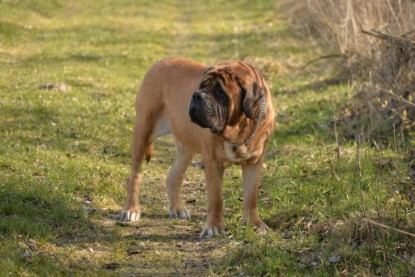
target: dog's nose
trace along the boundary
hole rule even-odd
[[[200,93],[196,92],[195,92],[192,97],[193,102],[194,101],[198,101],[198,102],[202,101],[202,95]]]

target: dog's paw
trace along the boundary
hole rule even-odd
[[[190,212],[186,209],[180,209],[176,210],[170,209],[169,212],[170,218],[176,218],[190,220]]]
[[[270,232],[270,228],[263,222],[261,221],[256,224],[255,223],[254,229],[257,234],[264,234],[268,233],[269,230]]]
[[[134,222],[139,221],[140,217],[140,211],[138,210],[123,210],[120,214],[120,215],[119,219],[124,222]]]
[[[208,225],[205,226],[203,230],[200,234],[200,239],[205,239],[209,238],[213,236],[219,235],[225,233],[225,228],[222,226],[212,226],[208,224]]]

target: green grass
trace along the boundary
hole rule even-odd
[[[414,195],[403,159],[408,144],[400,136],[376,148],[367,135],[361,145],[342,136],[351,130],[338,123],[339,146],[336,142],[333,117],[340,118],[342,107],[352,99],[353,90],[345,84],[316,90],[310,85],[329,76],[331,71],[321,64],[314,65],[303,71],[298,70],[316,55],[316,49],[290,29],[275,1],[131,1],[39,1],[0,1],[0,275],[132,275],[136,274],[251,275],[321,276],[344,275],[412,275],[415,271],[415,246],[412,238],[395,230],[415,233]],[[235,59],[248,61],[262,70],[272,91],[278,126],[269,145],[261,184],[260,205],[261,215],[273,231],[264,237],[254,234],[251,227],[241,225],[241,173],[238,167],[228,168],[224,184],[225,220],[228,231],[226,236],[200,241],[197,236],[204,223],[206,200],[206,187],[201,170],[194,166],[189,167],[184,189],[184,198],[193,215],[192,221],[171,220],[167,218],[167,199],[164,187],[165,175],[175,155],[171,137],[156,142],[155,157],[145,167],[141,201],[145,215],[138,224],[120,224],[116,219],[125,202],[124,184],[129,172],[129,154],[134,114],[133,101],[141,79],[152,63],[167,56],[184,56],[209,64]],[[70,85],[71,91],[41,90],[38,86],[60,82]],[[366,216],[396,229],[387,229],[361,221]],[[360,169],[356,160],[359,155],[361,160]]]

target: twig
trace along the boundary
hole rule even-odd
[[[402,37],[408,36],[415,33],[415,29],[404,33],[399,36],[403,36]]]
[[[391,96],[395,99],[403,102],[411,106],[415,107],[415,104],[403,98],[402,97],[395,94],[394,93],[381,88],[378,88],[374,87],[375,89],[379,89],[379,90],[388,94]]]
[[[339,138],[337,128],[337,122],[334,110],[333,109],[333,113],[334,131],[335,135],[336,149],[337,159],[338,167],[338,171],[340,174],[340,167],[341,151],[339,143]]]
[[[342,54],[330,54],[332,55],[321,56],[306,63],[300,70],[301,71],[302,71],[311,64],[320,60],[334,58],[345,58],[346,60],[346,56]]]
[[[361,32],[368,35],[373,36],[380,39],[398,42],[404,44],[409,44],[413,46],[415,45],[413,42],[408,39],[399,36],[395,36],[387,34],[381,33],[380,31],[374,30],[370,31],[364,30],[362,27]]]
[[[341,180],[336,173],[333,163],[334,162],[330,159],[332,158],[329,158],[330,172],[331,170],[332,177],[334,177],[339,183]]]
[[[361,207],[363,211],[363,214],[366,214],[366,212],[363,194],[363,185],[362,181],[363,177],[362,174],[361,155],[362,155],[361,150],[361,145],[362,143],[360,135],[357,130],[357,146],[356,160],[358,173],[358,177],[360,193],[361,203]],[[363,127],[361,130],[362,140],[364,135]]]
[[[374,225],[380,227],[390,230],[392,230],[405,235],[415,238],[415,234],[402,230],[377,222],[369,218],[362,218],[362,220],[366,222]]]

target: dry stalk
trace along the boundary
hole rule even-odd
[[[340,54],[330,54],[332,55],[327,55],[318,57],[309,61],[302,67],[301,67],[300,71],[302,71],[307,67],[312,64],[318,61],[327,59],[336,58],[341,58],[346,59],[348,58],[344,55]]]
[[[375,226],[380,227],[385,229],[394,231],[410,237],[415,238],[415,234],[402,230],[377,222],[369,218],[365,217],[366,218],[362,218],[362,221],[369,223]]]

